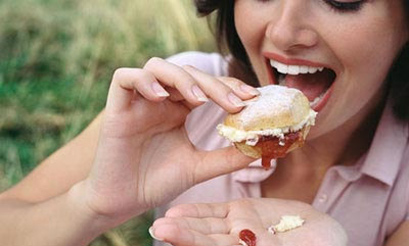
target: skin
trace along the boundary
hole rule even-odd
[[[261,85],[269,84],[268,73],[262,52],[272,52],[288,58],[296,58],[314,62],[319,62],[335,71],[337,78],[334,85],[334,90],[328,103],[320,112],[318,119],[319,126],[311,130],[310,139],[314,139],[333,131],[357,114],[363,114],[366,118],[365,109],[373,107],[367,104],[376,104],[379,100],[370,100],[379,95],[386,76],[393,61],[403,45],[407,40],[407,28],[405,22],[402,4],[399,0],[387,1],[383,0],[371,1],[363,5],[361,11],[354,13],[337,13],[322,1],[303,1],[299,0],[287,1],[270,1],[236,0],[235,9],[236,28],[259,80]],[[377,40],[369,43],[368,40]]]
[[[87,245],[98,235],[149,209],[169,201],[182,192],[199,182],[246,167],[253,159],[244,156],[233,147],[208,152],[196,150],[190,142],[184,128],[184,123],[189,111],[210,98],[216,101],[227,111],[234,112],[241,109],[243,100],[254,97],[256,90],[232,78],[214,78],[191,67],[178,67],[158,58],[152,58],[143,69],[122,68],[115,71],[110,88],[105,111],[82,133],[75,139],[50,157],[20,183],[0,195],[0,237],[3,245]]]
[[[245,86],[243,82],[232,78],[215,78],[188,66],[178,67],[158,58],[153,58],[141,69],[122,68],[115,72],[109,92],[106,109],[83,133],[51,156],[21,182],[0,195],[0,239],[6,245],[86,245],[99,234],[151,208],[167,202],[193,185],[219,175],[246,167],[252,160],[232,148],[228,148],[210,152],[197,151],[187,138],[183,124],[188,113],[208,99],[213,100],[228,112],[238,112],[242,107],[242,100],[251,99],[256,93],[252,88]],[[394,57],[407,39],[407,30],[396,11],[399,6],[398,1],[375,0],[367,2],[364,14],[343,16],[330,11],[323,2],[310,0],[268,1],[236,0],[235,16],[246,21],[236,23],[238,31],[260,81],[265,81],[268,76],[264,60],[260,55],[264,50],[324,63],[336,71],[337,77],[332,96],[322,110],[305,148],[294,152],[282,161],[292,165],[280,165],[274,175],[263,184],[263,196],[268,197],[284,198],[309,203],[313,197],[327,168],[337,162],[346,165],[352,163],[359,154],[366,149],[372,133],[362,126],[373,124],[364,119],[377,118],[376,113],[381,104],[383,80]],[[385,245],[392,246],[404,245],[409,239],[408,223],[404,223]],[[240,206],[231,210],[245,208],[250,212],[257,212],[254,205],[278,209],[276,215],[284,208],[278,200],[251,201],[247,207]],[[365,136],[357,144],[358,149],[343,159],[339,157],[347,150],[347,143],[355,132]],[[334,30],[344,31],[354,29],[354,43],[348,43],[346,38]],[[337,139],[339,147],[324,153],[323,148],[332,139]],[[233,223],[240,219],[235,212],[228,218]],[[260,225],[260,221],[243,222],[246,226]],[[175,238],[167,240],[175,245],[184,245]],[[339,228],[330,219],[325,226]],[[377,66],[375,73],[366,74],[367,69],[373,70],[373,66]],[[377,40],[369,48],[366,40]],[[196,223],[207,223],[199,215]],[[342,242],[343,232],[334,235]],[[292,177],[286,183],[281,177]],[[389,33],[391,29],[403,32]],[[185,227],[185,231],[198,229]],[[214,209],[225,206],[219,203]],[[278,187],[274,191],[267,187]],[[361,55],[356,58],[357,49]],[[374,48],[379,51],[370,53]]]
[[[318,212],[307,204],[295,201],[264,198],[262,199],[246,199],[217,204],[192,204],[180,205],[170,209],[164,218],[156,220],[150,231],[157,238],[170,242],[174,245],[182,246],[193,245],[201,246],[210,245],[237,245],[238,241],[237,236],[241,230],[251,224],[252,231],[256,236],[256,244],[262,246],[274,245],[327,246],[345,246],[347,241],[347,237],[341,226],[329,216]],[[273,235],[265,229],[280,222],[280,217],[278,212],[289,215],[298,215],[305,220],[302,226],[286,232],[278,232]]]
[[[267,197],[301,201],[307,203],[312,202],[327,170],[334,165],[352,165],[368,148],[371,141],[385,100],[385,79],[391,65],[402,47],[408,40],[408,31],[401,1],[378,0],[365,2],[359,11],[346,13],[335,12],[323,1],[307,1],[303,0],[283,1],[269,1],[235,0],[235,22],[237,31],[251,62],[261,85],[271,84],[269,67],[266,64],[266,52],[280,55],[286,64],[293,65],[295,59],[302,64],[317,63],[333,70],[336,76],[329,98],[319,110],[316,126],[311,131],[304,147],[291,153],[285,158],[280,160],[274,173],[262,185],[262,196]],[[154,224],[152,231],[157,237],[171,242],[176,245],[189,245],[193,240],[199,245],[217,244],[230,239],[227,244],[231,244],[237,237],[238,229],[236,225],[243,222],[243,217],[257,209],[257,207],[243,209],[239,215],[234,213],[235,207],[233,203],[211,205],[195,205],[196,215],[177,210],[175,217],[174,211],[167,214],[164,220]],[[220,217],[227,225],[223,232],[203,229],[209,221],[209,213],[216,213],[226,206],[228,211]],[[384,245],[405,245],[409,239],[409,222],[404,222]],[[247,218],[244,228],[258,228],[265,217],[274,216],[274,213],[256,212]],[[265,210],[271,211],[280,206],[275,200],[260,199],[258,206],[271,206]],[[281,245],[279,242],[266,241],[261,236],[260,245]],[[175,227],[170,229],[173,235],[161,231],[162,226]],[[342,242],[342,234],[336,234],[338,242]],[[195,223],[189,223],[190,217],[195,217]],[[186,228],[186,236],[181,234],[182,228]],[[317,245],[314,243],[303,242],[307,245]],[[283,245],[292,245],[288,240]],[[314,235],[314,231],[309,231],[310,236]],[[264,235],[261,230],[257,235]],[[201,225],[196,221],[199,217]]]
[[[263,185],[263,194],[267,197],[275,197],[300,200],[311,203],[324,175],[328,168],[336,164],[351,165],[368,147],[373,135],[379,113],[383,106],[385,94],[384,81],[391,65],[402,47],[408,41],[408,28],[405,24],[405,18],[401,0],[389,1],[384,0],[366,1],[357,12],[337,12],[323,1],[267,1],[235,0],[235,12],[236,28],[259,80],[262,85],[269,84],[269,73],[265,53],[273,53],[285,58],[288,65],[293,64],[292,59],[302,59],[301,64],[311,62],[320,64],[334,71],[336,75],[328,101],[320,108],[315,127],[311,129],[305,147],[291,153],[282,162],[286,165],[278,165],[278,170]],[[359,139],[352,138],[359,134]],[[302,81],[298,87],[302,88]],[[368,40],[377,40],[369,43]]]

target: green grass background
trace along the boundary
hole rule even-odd
[[[41,161],[80,132],[104,106],[108,87],[112,73],[117,67],[140,67],[152,56],[166,57],[177,52],[189,50],[214,51],[213,39],[210,33],[206,19],[197,17],[191,0],[0,0],[0,168],[0,190],[6,189],[19,181]],[[104,246],[151,245],[151,240],[146,232],[152,220],[150,212],[98,237],[91,245],[96,246]]]

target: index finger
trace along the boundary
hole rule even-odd
[[[145,72],[141,69],[137,68],[120,68],[115,71],[110,85],[107,102],[106,108],[109,109],[120,110],[130,106],[138,91],[146,98],[152,101],[161,101],[165,98],[169,96],[169,93],[163,89],[161,91],[157,91],[157,93],[145,93],[148,91],[152,90],[152,88],[146,88],[151,87],[157,83],[156,79],[150,74]]]

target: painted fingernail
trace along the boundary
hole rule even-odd
[[[169,95],[169,94],[159,83],[155,82],[154,81],[151,85],[152,89],[155,93],[157,96],[162,97],[168,97]]]
[[[245,105],[241,99],[234,94],[233,93],[229,93],[228,96],[229,101],[235,106],[237,107],[241,107],[245,106]]]
[[[195,95],[198,100],[199,101],[203,102],[207,102],[208,100],[208,99],[204,93],[200,88],[199,86],[195,85],[192,86],[192,91],[194,95]]]
[[[161,241],[163,241],[163,239],[161,239],[155,236],[154,233],[153,227],[151,226],[148,231],[151,237],[156,240]]]
[[[260,94],[260,92],[255,88],[245,84],[242,84],[240,87],[240,89],[244,92],[254,96],[256,96]]]

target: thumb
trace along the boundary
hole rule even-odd
[[[203,182],[209,179],[222,175],[236,171],[242,169],[246,167],[256,159],[246,156],[238,150],[233,146],[220,149],[212,151],[203,151],[202,153],[203,155],[202,162],[199,163],[195,170],[195,179],[197,183]]]

